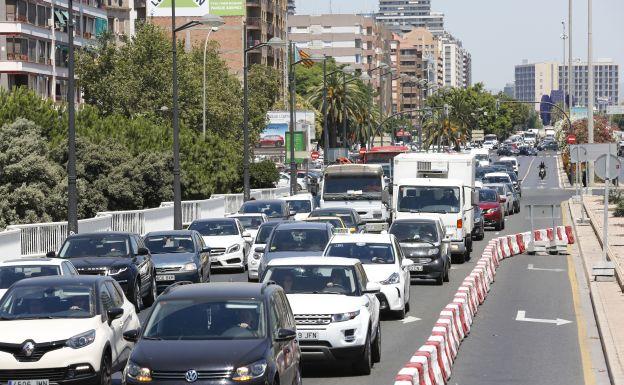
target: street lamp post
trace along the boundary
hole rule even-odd
[[[73,32],[74,28],[73,9],[73,0],[68,0],[68,10],[69,14],[68,23],[68,84],[67,92],[68,112],[68,162],[67,166],[68,178],[68,232],[70,235],[78,232],[77,205],[78,196],[77,189],[76,161],[75,122],[75,94],[74,87],[75,81],[74,76],[74,45]]]
[[[386,90],[384,78],[388,75],[392,76],[396,72],[396,68],[391,68],[386,72],[380,74],[380,121],[384,119],[385,105],[386,98],[386,94],[385,90]],[[384,139],[382,134],[380,139],[381,146],[385,145],[384,144]],[[386,65],[386,66],[381,68],[388,68],[390,67]]]
[[[250,145],[249,140],[249,111],[248,100],[249,96],[248,83],[248,74],[249,70],[248,55],[249,52],[263,47],[273,47],[275,48],[284,46],[286,44],[281,38],[277,37],[272,38],[267,42],[260,43],[250,47],[248,45],[247,21],[243,22],[243,57],[244,61],[243,66],[243,200],[247,202],[250,198],[250,181],[249,168],[250,158],[249,149]]]
[[[343,99],[343,125],[342,130],[343,146],[347,151],[347,156],[349,147],[347,137],[347,120],[348,122],[347,115],[347,85],[352,82],[357,80],[357,78],[352,79],[347,81],[347,75],[354,73],[354,68],[350,66],[346,66],[348,67],[343,68],[342,72],[343,80],[343,94],[344,92]]]
[[[203,110],[202,131],[203,139],[206,140],[206,72],[207,50],[209,39],[212,33],[217,31],[220,26],[224,24],[223,19],[219,16],[209,15],[204,16],[206,23],[210,28],[205,40],[204,46],[203,59],[203,105],[202,112]]]
[[[205,15],[201,20],[196,20],[188,22],[179,27],[176,27],[175,4],[175,0],[172,0],[172,57],[173,107],[173,112],[172,116],[173,122],[173,179],[174,201],[174,229],[181,230],[183,226],[182,219],[181,191],[180,168],[180,154],[179,133],[180,129],[179,124],[178,80],[177,75],[177,33],[190,28],[203,24],[209,20],[209,16]]]

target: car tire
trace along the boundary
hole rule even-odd
[[[446,267],[443,276],[443,281],[446,282],[450,282],[450,268]]]
[[[406,314],[406,308],[405,303],[403,307],[403,308],[399,310],[395,311],[394,312],[396,318],[400,320],[404,319]]]
[[[371,348],[370,333],[369,333],[366,339],[363,353],[353,365],[353,368],[357,374],[362,375],[370,375],[373,363],[372,360]]]
[[[435,279],[435,285],[440,286],[444,285],[443,284],[443,278],[444,274],[440,274],[440,276],[439,277]]]
[[[148,295],[143,299],[143,303],[146,307],[150,307],[155,301],[158,295],[157,294],[157,286],[155,278],[155,275],[152,275],[152,280],[150,285],[150,289]]]
[[[132,294],[132,298],[133,297],[131,301],[135,307],[136,312],[139,313],[141,310],[143,306],[143,299],[141,295],[140,287],[138,279],[135,282]]]
[[[98,380],[99,385],[111,385],[112,381],[112,365],[110,357],[110,354],[106,352],[102,356],[102,358],[100,366],[99,381]]]
[[[377,333],[374,341],[373,341],[371,353],[372,355],[372,362],[375,363],[379,363],[381,360],[381,328],[379,324],[379,322],[377,328]]]
[[[506,226],[505,222],[503,219],[502,224],[501,230],[504,230]]]
[[[502,220],[500,220],[494,227],[495,231],[499,231],[502,230],[504,221]]]

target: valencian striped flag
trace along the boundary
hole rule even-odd
[[[295,52],[295,56],[294,61],[295,63],[301,61],[301,62],[305,67],[310,68],[314,66],[315,62],[312,60],[310,55],[306,52],[301,49],[296,49]]]

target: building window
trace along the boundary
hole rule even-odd
[[[35,25],[37,22],[37,8],[36,4],[32,3],[28,3],[27,8],[27,15],[28,23]]]
[[[8,60],[17,60],[24,61],[28,60],[28,40],[21,38],[7,38],[7,56]]]
[[[22,22],[27,22],[27,5],[26,1],[21,0],[17,0],[17,21]]]
[[[6,0],[6,21],[14,22],[16,20],[17,14],[17,0]]]

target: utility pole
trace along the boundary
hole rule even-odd
[[[75,116],[75,95],[74,86],[75,82],[74,75],[74,39],[73,35],[74,29],[73,0],[68,0],[68,9],[69,17],[67,22],[68,44],[68,85],[67,92],[68,114],[68,162],[67,166],[68,178],[68,234],[74,234],[78,232],[77,205],[78,196],[77,187],[76,162],[76,147]]]
[[[569,112],[574,104],[575,87],[573,83],[574,79],[573,56],[573,50],[572,43],[573,39],[572,30],[573,4],[573,0],[569,0],[568,30],[568,84]]]
[[[595,85],[593,59],[593,4],[593,0],[588,0],[588,63],[587,67],[588,71],[588,122],[587,126],[588,130],[588,143],[594,143],[594,119]],[[587,163],[588,187],[594,182],[594,165],[591,161]]]

